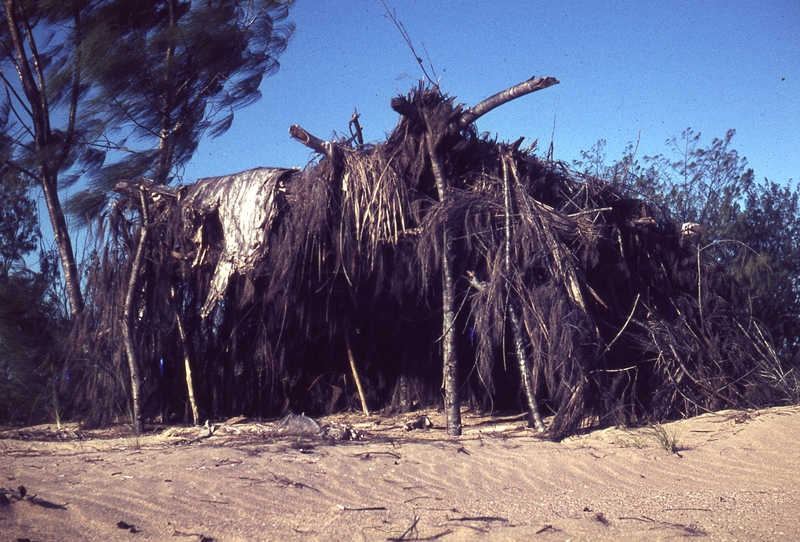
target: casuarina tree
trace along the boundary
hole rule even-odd
[[[272,74],[279,68],[278,57],[285,49],[294,27],[286,21],[293,0],[203,0],[190,2],[181,0],[106,0],[93,11],[85,41],[85,64],[97,86],[91,102],[91,111],[104,122],[105,151],[112,151],[114,159],[94,176],[88,189],[73,199],[70,207],[81,214],[92,214],[101,208],[111,188],[121,179],[145,176],[161,184],[168,183],[178,169],[189,161],[203,135],[219,136],[230,127],[236,110],[261,98],[259,87],[264,76]]]
[[[78,110],[87,90],[81,69],[81,61],[84,21],[90,4],[86,2],[19,2],[15,0],[3,0],[0,16],[0,78],[4,91],[0,97],[0,120],[4,125],[3,146],[8,148],[4,163],[38,183],[42,189],[63,271],[63,277],[71,311],[75,315],[83,309],[80,281],[71,240],[58,191],[80,177],[80,173],[98,165],[102,157],[81,144],[88,137],[89,127],[78,123]]]

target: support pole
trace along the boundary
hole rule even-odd
[[[442,340],[443,368],[444,406],[446,421],[446,431],[449,436],[459,436],[462,432],[462,426],[458,385],[455,322],[455,283],[453,273],[454,250],[449,228],[444,223],[442,235],[443,241],[442,266],[442,295],[443,329]],[[444,203],[447,197],[447,187],[442,160],[436,151],[433,136],[429,127],[425,138],[439,197],[440,203]]]
[[[144,430],[141,408],[141,399],[140,395],[141,379],[133,340],[135,293],[137,289],[138,281],[144,259],[148,232],[149,217],[144,186],[140,186],[139,191],[141,208],[140,229],[139,241],[131,265],[131,272],[126,293],[124,305],[122,333],[123,342],[128,362],[131,382],[132,408],[132,426],[134,433],[139,436]]]
[[[190,363],[189,348],[188,350],[187,340],[178,308],[175,306],[175,316],[181,343],[184,360],[185,374],[189,401],[192,412],[193,420],[193,425],[200,425],[199,418],[199,410],[195,399],[192,374]],[[173,287],[171,290],[171,296],[175,301],[175,291]]]
[[[362,406],[362,410],[366,416],[370,416],[370,412],[368,406],[360,377],[356,365],[349,337],[349,333],[345,332],[345,343],[350,364],[352,373],[356,384]]]
[[[525,351],[523,339],[521,322],[511,299],[511,266],[511,192],[509,180],[509,172],[511,157],[503,156],[502,158],[504,189],[505,211],[505,232],[506,236],[505,251],[505,260],[504,264],[506,277],[506,282],[509,286],[508,299],[508,310],[518,364],[529,409],[529,427],[533,427],[540,433],[545,432],[545,427],[538,406]]]

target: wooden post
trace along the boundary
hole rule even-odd
[[[141,208],[139,241],[131,263],[131,270],[124,305],[122,333],[123,344],[126,352],[129,368],[131,383],[132,406],[133,410],[132,417],[132,427],[134,432],[137,436],[142,433],[144,429],[141,410],[141,399],[140,395],[141,381],[133,339],[135,293],[137,289],[138,280],[144,259],[147,239],[149,218],[144,186],[139,186]]]
[[[446,419],[446,431],[449,436],[459,436],[462,432],[462,428],[458,382],[455,325],[455,284],[452,267],[454,259],[452,238],[445,223],[442,234],[443,240],[442,265],[442,301],[443,323],[442,343],[443,365],[444,407]],[[444,202],[447,197],[447,187],[442,160],[436,150],[430,126],[425,137],[435,179],[440,203]]]
[[[190,363],[189,350],[187,344],[187,340],[180,316],[179,308],[175,306],[175,316],[178,330],[181,342],[184,360],[186,384],[187,384],[188,397],[191,407],[194,425],[200,425],[199,418],[199,410],[195,399],[192,374]],[[174,302],[175,298],[175,291],[172,287],[171,294]]]
[[[525,393],[529,408],[529,427],[535,427],[538,432],[545,432],[545,427],[538,406],[527,361],[522,334],[522,324],[511,299],[512,292],[508,291],[508,310],[516,353]],[[510,290],[512,269],[511,262],[511,192],[509,180],[509,172],[511,157],[502,156],[502,162],[504,189],[505,211],[505,233],[506,237],[505,250],[505,260],[504,264],[507,283]]]
[[[367,417],[370,413],[363,388],[361,380],[358,373],[349,337],[349,333],[345,331],[345,343],[350,364],[352,373],[356,384],[362,406],[362,410]]]

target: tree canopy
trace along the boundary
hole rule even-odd
[[[729,269],[734,279],[746,289],[754,317],[762,323],[782,358],[796,367],[800,361],[800,272],[800,210],[798,206],[798,188],[769,181],[757,182],[753,171],[733,147],[734,130],[728,130],[723,138],[713,138],[707,146],[702,144],[701,134],[688,127],[680,136],[667,139],[665,153],[639,159],[634,145],[628,145],[620,159],[610,164],[606,164],[605,141],[600,141],[572,164],[578,169],[595,175],[619,186],[632,196],[645,198],[658,209],[662,218],[698,225],[698,244],[704,253]]]
[[[231,124],[234,111],[258,99],[260,79],[278,69],[277,59],[286,47],[294,26],[285,22],[293,0],[204,0],[191,2],[178,0],[28,2],[4,0],[0,21],[0,79],[5,91],[0,97],[0,120],[5,129],[1,142],[8,150],[4,163],[37,182],[43,191],[62,267],[64,281],[72,312],[76,314],[84,308],[79,272],[59,191],[87,178],[92,181],[88,189],[75,195],[68,208],[79,218],[98,212],[116,180],[147,174],[163,184],[193,155],[201,136],[222,134]]]
[[[39,247],[40,233],[38,223],[38,215],[35,201],[30,198],[31,183],[17,171],[7,168],[0,173],[3,177],[0,187],[0,275],[7,275],[10,269],[15,263],[19,263],[25,256]]]
[[[118,180],[145,176],[159,183],[167,183],[192,156],[204,134],[215,138],[231,126],[236,110],[253,103],[261,97],[259,87],[263,78],[278,71],[278,56],[286,49],[294,25],[286,22],[292,0],[196,0],[144,0],[133,2],[122,0],[108,0],[98,3],[88,19],[83,58],[87,75],[95,84],[87,114],[102,119],[103,139],[97,146],[111,153],[111,162],[93,174],[91,186],[72,200],[72,209],[93,215]]]

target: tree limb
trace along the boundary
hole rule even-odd
[[[7,165],[15,170],[28,176],[32,179],[38,182],[42,182],[41,181],[40,177],[31,171],[18,164],[14,161],[7,159],[0,161],[0,165]]]
[[[333,146],[331,142],[325,141],[309,133],[304,129],[298,125],[292,125],[289,130],[290,136],[306,146],[319,153],[332,158]]]
[[[494,109],[517,98],[536,91],[544,89],[559,83],[558,80],[552,77],[534,77],[530,79],[498,93],[484,100],[472,108],[464,112],[458,121],[458,128],[462,129],[473,123],[479,118]]]

